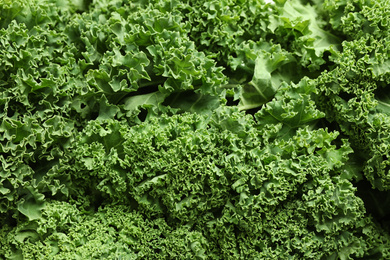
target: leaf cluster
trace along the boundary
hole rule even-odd
[[[271,2],[260,0],[185,1],[171,0],[92,0],[50,0],[18,1],[0,0],[0,259],[378,259],[390,259],[389,206],[390,176],[389,172],[390,98],[387,89],[389,82],[389,1],[278,0]]]

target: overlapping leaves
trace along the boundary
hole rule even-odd
[[[379,194],[386,194],[390,184],[388,171],[389,103],[387,88],[389,82],[388,17],[389,3],[376,1],[277,1],[270,3],[259,1],[105,1],[54,1],[38,0],[28,3],[21,1],[0,1],[0,255],[6,258],[47,259],[123,258],[140,259],[156,258],[245,259],[323,259],[390,258],[389,240],[384,219],[389,211],[377,209]],[[383,193],[369,189],[370,184]]]

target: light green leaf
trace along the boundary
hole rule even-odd
[[[271,54],[264,51],[263,50],[256,59],[254,73],[252,80],[248,83],[242,86],[240,101],[238,107],[242,110],[246,110],[256,108],[258,108],[272,99],[283,81],[289,82],[291,80],[289,71],[281,68],[284,65],[293,62],[294,58],[288,54],[281,52],[276,52]]]
[[[167,94],[160,92],[154,92],[152,93],[146,94],[133,96],[125,99],[124,104],[124,109],[132,113],[141,107],[149,107],[154,106],[156,107],[163,102],[167,95]]]

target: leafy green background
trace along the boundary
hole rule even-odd
[[[213,0],[209,1],[147,0],[34,0],[0,1],[0,259],[390,259],[389,217],[390,193],[389,153],[390,149],[390,96],[387,89],[390,82],[390,1],[338,0]]]

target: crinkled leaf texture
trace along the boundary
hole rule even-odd
[[[346,141],[338,148],[334,143],[339,134],[322,129],[311,130],[309,126],[305,126],[280,138],[276,138],[284,125],[284,120],[260,124],[236,109],[220,107],[211,116],[186,113],[172,116],[151,117],[145,122],[130,128],[126,123],[112,120],[104,121],[91,121],[68,149],[73,153],[71,163],[62,165],[62,169],[71,175],[78,193],[85,194],[73,203],[49,200],[44,208],[42,217],[28,222],[11,231],[5,238],[23,250],[16,251],[11,247],[3,247],[4,255],[19,254],[26,258],[50,257],[54,259],[96,257],[116,258],[122,256],[137,259],[155,256],[162,259],[188,255],[203,258],[212,257],[218,259],[280,257],[308,258],[361,256],[378,249],[380,243],[389,243],[370,218],[364,216],[365,211],[362,200],[354,195],[355,189],[349,180],[339,174],[352,151]],[[96,212],[89,204],[103,203]],[[370,243],[365,243],[368,236],[372,239]]]
[[[390,178],[389,171],[389,56],[388,1],[279,0],[272,2],[260,0],[199,0],[193,1],[51,0],[0,0],[0,258],[13,259],[390,259],[390,244],[388,214]]]
[[[390,10],[390,6],[388,2],[373,1],[362,6],[359,1],[353,1],[349,4],[340,3],[336,4],[330,1],[325,6],[332,18],[332,25],[337,29],[343,28],[344,32],[349,38],[343,42],[343,51],[332,56],[337,65],[335,69],[325,72],[316,79],[319,92],[318,103],[330,121],[336,121],[343,133],[349,137],[356,152],[356,157],[363,162],[362,170],[366,179],[371,182],[373,188],[384,190],[390,190],[390,177],[388,165],[389,152],[388,131],[389,114],[388,109],[388,99],[389,69],[388,65],[389,61],[389,43],[387,20],[387,14]],[[384,29],[382,33],[378,28]]]

